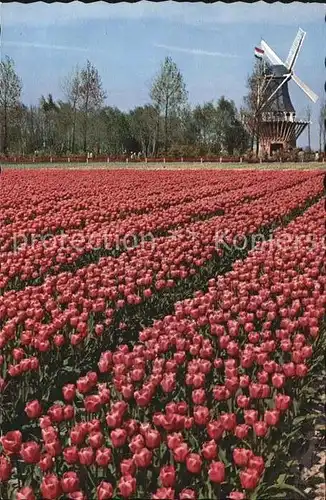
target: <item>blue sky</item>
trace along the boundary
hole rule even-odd
[[[1,56],[8,55],[14,59],[17,71],[23,80],[23,101],[27,104],[37,103],[42,94],[52,93],[55,99],[63,98],[62,81],[76,64],[82,66],[88,58],[98,68],[108,95],[106,104],[115,105],[125,110],[149,102],[149,86],[164,57],[170,55],[182,71],[189,93],[190,104],[195,104],[217,99],[223,95],[234,100],[239,107],[245,92],[246,78],[254,63],[253,50],[263,37],[281,58],[285,59],[299,26],[306,31],[307,35],[295,69],[299,77],[321,97],[315,105],[290,81],[290,93],[298,115],[304,117],[306,106],[311,102],[312,112],[312,146],[318,148],[318,118],[320,103],[324,98],[325,66],[325,6],[321,4],[280,3],[268,4],[261,2],[253,4],[236,3],[232,4],[177,3],[169,2],[156,3],[142,1],[136,4],[121,3],[117,4],[94,3],[46,4],[39,2],[27,5],[16,3],[2,4],[0,8],[2,29]],[[307,140],[305,133],[299,143],[306,146]]]

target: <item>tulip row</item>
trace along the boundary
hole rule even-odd
[[[24,245],[16,250],[9,252],[2,252],[0,259],[0,293],[10,289],[20,289],[26,284],[33,284],[46,274],[58,273],[68,266],[73,270],[83,265],[87,262],[94,262],[101,256],[111,254],[115,255],[143,242],[145,238],[153,238],[162,235],[170,229],[176,228],[191,222],[194,218],[201,219],[209,218],[215,215],[226,213],[244,201],[257,199],[269,193],[276,195],[282,195],[281,190],[291,187],[295,187],[306,180],[303,176],[293,178],[288,176],[282,178],[278,176],[273,179],[269,177],[251,185],[237,189],[233,189],[221,194],[173,206],[166,209],[154,210],[144,215],[130,214],[126,219],[110,222],[89,222],[82,230],[66,230],[63,234],[46,238],[34,236],[32,245]]]
[[[224,172],[217,176],[211,173],[196,177],[191,174],[184,176],[171,174],[167,175],[147,176],[137,172],[123,180],[123,173],[118,178],[114,172],[103,172],[100,177],[90,172],[79,172],[78,177],[72,172],[64,172],[58,181],[58,172],[46,174],[28,172],[25,180],[22,173],[16,186],[14,173],[10,172],[2,179],[1,226],[0,251],[11,250],[14,244],[23,243],[34,235],[43,235],[54,234],[70,228],[81,228],[91,222],[107,222],[121,219],[132,213],[147,213],[153,209],[164,208],[215,195],[257,182],[257,173],[249,172],[240,177],[233,173]],[[294,175],[298,180],[307,178],[307,173]],[[273,179],[276,173],[267,173],[264,177]],[[43,198],[39,188],[40,183],[44,189]],[[26,189],[28,196],[20,191]],[[31,189],[30,182],[35,183]]]
[[[171,302],[190,295],[195,288],[201,286],[206,277],[223,271],[224,264],[223,255],[230,261],[234,259],[222,245],[216,249],[215,242],[216,223],[211,220],[188,226],[196,229],[196,240],[184,230],[178,232],[178,238],[160,238],[156,248],[137,248],[116,258],[102,258],[97,266],[93,264],[77,271],[74,275],[67,273],[47,278],[43,286],[26,288],[23,292],[9,292],[0,298],[0,319],[2,326],[0,340],[3,353],[2,368],[5,402],[15,404],[19,393],[18,401],[23,402],[34,390],[40,398],[46,397],[46,391],[54,389],[52,381],[59,376],[70,376],[73,364],[76,374],[86,362],[94,364],[94,352],[103,349],[105,345],[117,345],[119,330],[125,340],[131,341],[130,325],[155,317],[155,302],[163,306],[160,313],[168,310],[166,304],[167,296]],[[236,235],[245,236],[276,222],[280,222],[307,200],[319,194],[321,187],[318,179],[312,179],[297,187],[297,191],[284,190],[281,197],[276,200],[270,195],[248,204],[244,204],[231,216],[219,217],[218,229],[228,231],[227,244]],[[135,314],[140,310],[140,320],[135,321]],[[15,413],[11,407],[8,415]]]
[[[175,312],[140,332],[139,341],[132,349],[122,344],[115,352],[103,351],[98,363],[98,371],[88,372],[74,383],[66,383],[62,390],[62,401],[53,404],[49,402],[29,401],[25,408],[26,415],[33,423],[33,440],[16,429],[1,437],[0,475],[4,497],[33,500],[40,497],[49,500],[61,498],[80,499],[140,498],[193,500],[203,498],[241,500],[256,494],[278,459],[273,452],[285,424],[289,424],[293,416],[292,404],[308,372],[314,344],[320,335],[319,325],[326,309],[325,275],[323,271],[324,245],[324,202],[318,202],[284,228],[277,229],[272,240],[259,244],[244,261],[237,261],[226,275],[208,280],[208,293],[198,291],[193,298],[175,303]]]

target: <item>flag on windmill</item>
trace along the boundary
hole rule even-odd
[[[256,47],[255,46],[255,50],[254,54],[256,58],[262,59],[262,58],[264,54],[264,50],[260,48]]]

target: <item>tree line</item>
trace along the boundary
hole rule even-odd
[[[240,155],[250,150],[254,152],[258,147],[257,131],[259,124],[255,122],[257,115],[257,64],[247,81],[247,94],[244,98],[244,106],[238,111],[233,101],[223,96],[216,101],[207,102],[193,107],[189,105],[187,88],[182,74],[175,63],[170,57],[166,57],[153,79],[149,92],[149,103],[142,106],[138,106],[127,112],[106,104],[107,94],[104,88],[100,74],[94,65],[88,60],[83,67],[75,67],[65,78],[61,85],[64,98],[57,100],[51,95],[41,96],[37,105],[27,106],[21,102],[22,82],[15,69],[14,61],[6,56],[0,63],[0,152],[4,155],[61,155],[86,153],[116,155],[139,153],[146,157],[165,155],[195,156],[216,155]],[[324,152],[326,140],[326,105],[322,102],[319,119],[319,150]]]
[[[209,102],[193,107],[189,105],[187,91],[183,76],[172,58],[166,57],[154,78],[149,93],[149,102],[143,106],[137,106],[128,112],[124,112],[114,106],[105,105],[107,94],[103,87],[101,76],[95,66],[88,60],[84,67],[75,67],[62,83],[63,100],[56,100],[52,94],[40,97],[38,105],[27,106],[21,102],[22,82],[15,69],[14,61],[6,56],[0,63],[0,152],[5,155],[52,154],[75,154],[86,153],[119,155],[132,152],[139,153],[145,156],[154,156],[162,154],[181,155],[240,154],[248,149],[249,137],[240,119],[240,115],[233,101],[227,99],[223,96],[215,102]]]

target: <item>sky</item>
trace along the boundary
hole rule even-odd
[[[312,118],[312,148],[318,148],[318,117],[321,103],[325,95],[325,4],[316,3],[306,4],[295,2],[289,4],[260,2],[249,4],[238,2],[229,5],[221,2],[213,4],[178,2],[168,1],[157,3],[142,0],[135,4],[124,3],[110,4],[100,2],[85,4],[80,2],[47,4],[40,2],[30,4],[8,3],[0,5],[1,25],[1,57],[8,55],[15,61],[16,70],[23,82],[22,100],[26,104],[37,104],[40,97],[51,93],[55,99],[63,99],[62,82],[76,65],[83,66],[88,59],[97,67],[107,94],[106,104],[126,110],[149,102],[149,88],[165,56],[171,56],[183,74],[191,105],[201,104],[207,101],[215,101],[223,95],[241,106],[246,90],[246,81],[254,62],[254,48],[263,38],[284,61],[299,27],[308,32],[295,68],[296,74],[320,97],[316,104],[312,103],[293,81],[289,85],[290,93],[298,118],[305,118],[307,105],[311,104]],[[307,135],[304,131],[298,145],[307,146]]]

